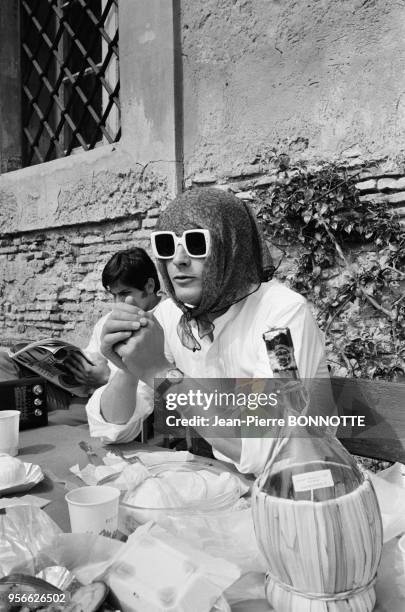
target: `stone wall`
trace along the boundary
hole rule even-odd
[[[67,339],[81,346],[85,346],[91,334],[92,326],[100,316],[107,311],[108,297],[101,284],[101,272],[108,259],[118,250],[138,246],[149,249],[149,233],[156,223],[160,208],[156,206],[113,222],[88,224],[84,227],[72,226],[40,232],[32,232],[0,238],[0,262],[2,273],[0,284],[0,336],[3,346],[19,340],[34,339],[50,336]]]
[[[376,160],[366,160],[357,154],[341,156],[339,160],[341,166],[346,167],[348,172],[356,177],[360,200],[372,201],[376,203],[386,202],[405,225],[405,161],[388,158]],[[201,186],[212,186],[231,191],[238,197],[245,200],[254,202],[258,192],[276,185],[280,178],[291,178],[297,173],[303,157],[296,157],[289,160],[287,173],[280,173],[280,157],[274,151],[265,159],[257,159],[254,164],[241,164],[239,170],[229,171],[204,171],[187,178],[185,183],[187,188]],[[306,168],[315,170],[321,168],[323,163],[319,160],[312,160],[312,164],[305,164]]]

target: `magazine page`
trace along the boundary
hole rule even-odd
[[[13,349],[18,349],[9,352],[11,358],[15,361],[31,370],[54,384],[79,397],[88,397],[88,387],[77,381],[75,377],[65,363],[68,357],[74,354],[79,355],[91,363],[91,362],[81,349],[70,343],[55,339],[46,339],[30,343],[22,348],[19,344]]]
[[[54,354],[55,358],[58,360],[63,361],[67,355],[76,352],[86,359],[90,364],[91,362],[84,352],[77,346],[67,341],[55,338],[47,338],[27,343],[19,343],[14,346],[12,351],[10,351],[10,356],[14,357],[32,349],[38,348],[42,348]]]

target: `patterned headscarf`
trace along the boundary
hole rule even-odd
[[[164,262],[158,261],[159,269],[169,294],[183,312],[177,328],[178,335],[183,345],[193,351],[202,349],[190,326],[190,319],[197,321],[199,338],[212,333],[215,327],[208,315],[224,312],[228,307],[256,291],[262,282],[270,279],[274,271],[272,260],[263,236],[249,207],[242,201],[231,194],[215,188],[197,188],[186,192],[174,199],[161,214],[156,229],[175,232],[180,237],[185,230],[197,228],[209,229],[211,234],[211,247],[205,263],[202,281],[202,296],[200,304],[194,308],[190,308],[177,299]]]

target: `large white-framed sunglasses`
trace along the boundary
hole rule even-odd
[[[158,259],[170,259],[174,257],[179,244],[181,244],[188,255],[194,258],[203,258],[208,255],[210,248],[211,240],[210,231],[207,229],[193,229],[184,231],[180,238],[173,231],[156,231],[151,233],[151,245],[154,256]]]

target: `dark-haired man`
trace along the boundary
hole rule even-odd
[[[131,297],[131,303],[146,311],[152,311],[160,301],[160,283],[155,265],[144,249],[136,247],[117,252],[109,259],[102,272],[102,283],[104,287],[111,295],[116,303],[124,302],[126,298]],[[112,364],[107,364],[107,360],[101,355],[100,345],[101,331],[110,313],[98,320],[94,327],[92,335],[85,351],[95,366],[92,366],[82,358],[78,364],[77,359],[70,361],[69,367],[77,380],[91,388],[96,388],[108,381]]]
[[[120,251],[113,255],[106,265],[102,273],[102,283],[105,289],[114,296],[115,301],[122,302],[129,296],[137,303],[138,307],[144,310],[151,310],[159,303],[160,299],[158,293],[160,290],[160,283],[155,265],[146,252],[142,248],[136,247],[129,249]]]
[[[160,301],[160,282],[155,265],[144,249],[137,247],[119,251],[109,259],[102,272],[102,283],[105,289],[112,295],[115,302],[124,302],[125,298],[131,297],[130,303],[146,311],[152,311]],[[88,387],[89,392],[105,384],[111,379],[117,368],[101,354],[100,343],[102,329],[110,313],[97,321],[88,345],[84,350],[91,360],[92,365],[82,358],[77,356],[72,357],[64,363],[74,375],[77,381]],[[31,371],[16,364],[8,355],[7,351],[0,349],[0,381],[6,381],[34,375]],[[49,382],[47,388],[47,402],[49,410],[64,409],[68,408],[72,400],[71,394]]]
[[[113,255],[106,265],[102,273],[102,283],[104,287],[113,297],[115,302],[122,302],[126,300],[145,311],[153,311],[161,299],[159,279],[155,265],[146,252],[141,248],[136,247],[131,249],[120,251]],[[109,312],[96,323],[90,340],[85,352],[95,364],[94,368],[83,363],[87,377],[85,383],[97,387],[87,404],[86,408],[91,435],[104,438],[106,442],[125,441],[120,433],[121,428],[110,422],[108,412],[104,413],[101,408],[101,398],[111,396],[119,403],[122,384],[121,378],[126,374],[103,357],[100,349],[102,329],[110,314]],[[137,391],[137,401],[144,417],[153,412],[153,392],[143,383],[139,383]],[[140,432],[130,432],[133,436]],[[139,422],[139,431],[142,427]]]

